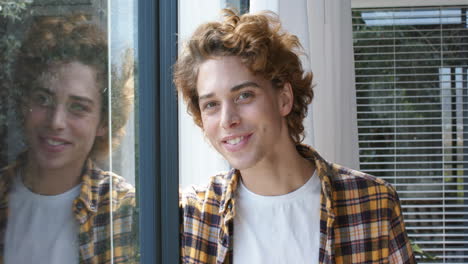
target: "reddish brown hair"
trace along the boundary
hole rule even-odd
[[[187,104],[187,112],[192,115],[194,121],[198,126],[203,127],[196,86],[199,66],[208,59],[219,56],[238,56],[242,62],[252,73],[261,75],[266,79],[272,81],[274,87],[281,88],[286,83],[290,83],[292,87],[294,98],[292,110],[286,118],[290,135],[296,144],[303,140],[304,132],[303,120],[307,114],[307,109],[313,97],[311,72],[304,72],[299,56],[302,48],[297,37],[282,30],[280,21],[273,12],[264,12],[257,14],[245,14],[240,16],[230,10],[224,9],[224,20],[220,22],[210,22],[199,26],[187,42],[175,65],[174,82],[179,93],[182,93],[184,100]]]

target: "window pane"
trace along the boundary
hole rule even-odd
[[[395,186],[401,198],[408,234],[418,246],[437,259],[433,260],[420,255],[418,263],[468,263],[468,224],[467,153],[468,147],[466,133],[468,101],[467,87],[468,36],[466,6],[442,7],[363,9],[353,9],[353,24],[360,158],[361,169],[384,179]]]
[[[112,199],[117,202],[113,217],[111,243],[113,257],[115,262],[130,263],[139,262],[138,231],[138,217],[136,208],[136,199],[134,186],[138,187],[138,177],[136,173],[137,151],[136,147],[137,135],[135,119],[137,106],[135,74],[136,56],[137,52],[136,47],[137,26],[136,22],[137,6],[137,1],[119,0],[108,1],[110,5],[108,24],[108,30],[110,42],[110,73],[109,87],[111,87],[108,97],[109,108],[111,111],[108,116],[108,120],[114,140],[110,146],[111,157],[108,164],[112,164],[110,171],[122,176],[127,185],[132,188],[128,192],[124,187],[125,196],[119,193],[118,183]]]
[[[135,186],[139,185],[135,170],[136,157],[135,144],[135,69],[136,3],[132,1],[70,0],[29,0],[25,1],[0,1],[0,139],[0,166],[5,168],[0,171],[0,203],[5,204],[0,208],[1,232],[7,233],[0,243],[5,250],[0,255],[6,263],[134,263],[139,260]]]

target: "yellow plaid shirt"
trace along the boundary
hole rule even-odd
[[[399,201],[396,191],[391,185],[382,180],[367,174],[326,162],[314,149],[301,144],[297,148],[301,155],[315,164],[321,183],[320,244],[319,263],[350,263],[354,264],[387,263],[416,263],[408,237],[406,233]],[[233,218],[235,217],[236,191],[240,175],[238,170],[232,170],[227,174],[223,174],[212,177],[206,188],[191,187],[181,193],[180,204],[182,222],[181,227],[181,263],[232,263],[233,253]]]
[[[92,162],[88,160],[82,179],[81,194],[74,200],[72,209],[80,226],[80,230],[78,235],[80,263],[95,264],[111,263],[112,258],[114,263],[137,263],[137,237],[135,213],[135,189],[121,177],[111,173],[96,168]],[[20,166],[20,161],[1,170],[0,171],[0,264],[4,263],[4,241],[8,218],[8,194],[12,183],[12,179],[17,175],[17,171]],[[111,196],[113,201],[112,210],[112,222],[110,215],[111,208],[110,204]],[[112,194],[110,190],[110,182],[112,182]],[[113,251],[111,247],[111,239],[113,243]],[[111,234],[111,224],[113,229]]]

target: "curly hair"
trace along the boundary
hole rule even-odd
[[[182,94],[184,100],[187,104],[187,112],[192,115],[194,122],[203,129],[196,84],[200,65],[207,60],[221,56],[238,56],[242,62],[253,74],[258,74],[271,82],[275,88],[282,88],[285,83],[291,83],[294,97],[292,110],[286,117],[290,136],[296,144],[301,142],[304,137],[304,130],[303,121],[307,114],[308,106],[311,102],[313,97],[312,82],[312,73],[304,71],[299,57],[302,53],[302,47],[297,37],[284,31],[278,18],[273,12],[263,12],[256,14],[246,14],[239,16],[232,10],[224,9],[224,20],[220,22],[211,22],[200,25],[186,43],[175,65],[174,72],[174,82],[178,92]]]
[[[68,16],[47,16],[35,18],[19,51],[15,67],[14,80],[20,92],[16,96],[21,108],[38,79],[43,74],[55,66],[72,62],[80,62],[94,69],[96,73],[97,86],[100,90],[101,96],[101,121],[109,128],[107,117],[109,111],[108,106],[109,95],[108,82],[108,48],[106,34],[84,16],[75,14]],[[112,146],[117,146],[125,132],[124,127],[128,118],[133,102],[134,95],[133,68],[133,61],[132,54],[128,52],[121,73],[112,79],[112,118],[111,122],[112,134]],[[90,153],[90,158],[101,159],[109,155],[109,129],[105,136],[96,138]]]

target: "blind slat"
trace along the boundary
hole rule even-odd
[[[386,29],[380,30],[367,30],[363,29],[365,30],[354,31],[353,33],[354,35],[363,34],[368,34],[372,33],[376,34],[395,33],[413,33],[432,32],[437,32],[437,30],[431,29],[404,29],[398,30],[400,29],[390,30],[384,30]],[[468,31],[468,28],[444,28],[444,32],[450,32],[454,31],[459,32]]]
[[[366,172],[396,172],[394,171],[401,172],[437,172],[444,171],[448,172],[453,171],[458,171],[461,169],[455,168],[448,168],[432,169],[420,168],[418,169],[400,169],[396,170],[392,169],[361,169],[364,170]]]
[[[423,47],[421,48],[427,47],[427,43],[416,44],[412,43],[414,44],[410,44],[402,45],[404,44],[398,45],[380,45],[377,47],[382,48],[386,48],[411,47]],[[466,43],[462,43],[456,42],[458,43],[434,43],[430,45],[435,47],[440,46],[458,46],[456,47],[463,46],[468,46],[468,44]],[[354,45],[354,47],[355,49],[360,48],[360,49],[371,48],[376,48],[376,46],[374,45]]]
[[[454,112],[450,110],[443,110],[439,111],[435,110],[423,110],[411,111],[413,110],[407,111],[398,111],[392,110],[390,111],[357,111],[358,114],[389,114],[387,113],[393,114],[397,114],[397,113],[401,114],[406,113],[439,113],[450,112]],[[467,108],[467,110],[463,110],[463,112],[467,112],[468,110]]]
[[[413,74],[397,74],[399,75],[391,74],[378,74],[368,75],[370,74],[364,75],[356,75],[355,77],[359,78],[370,77],[392,77],[396,76],[401,77],[416,77],[414,76],[423,77],[434,77],[434,73],[420,74],[415,73]],[[440,74],[440,76],[464,76],[464,74],[462,73],[450,73],[446,74]]]
[[[440,157],[440,158],[457,156],[468,157],[468,153],[458,153],[450,154],[452,153],[446,154],[426,154],[422,153],[424,154],[384,154],[364,155],[360,155],[361,158],[376,158],[395,157],[401,158],[418,157]]]
[[[409,198],[404,197],[400,198],[400,200],[405,202],[412,201],[419,201],[417,202],[424,201],[432,201],[435,199],[433,198],[423,197],[413,198]],[[444,197],[442,201],[449,201],[447,202],[454,201],[468,201],[468,197]],[[468,221],[468,220],[464,219],[462,220],[464,221]],[[404,205],[406,209],[406,207],[408,205]]]

